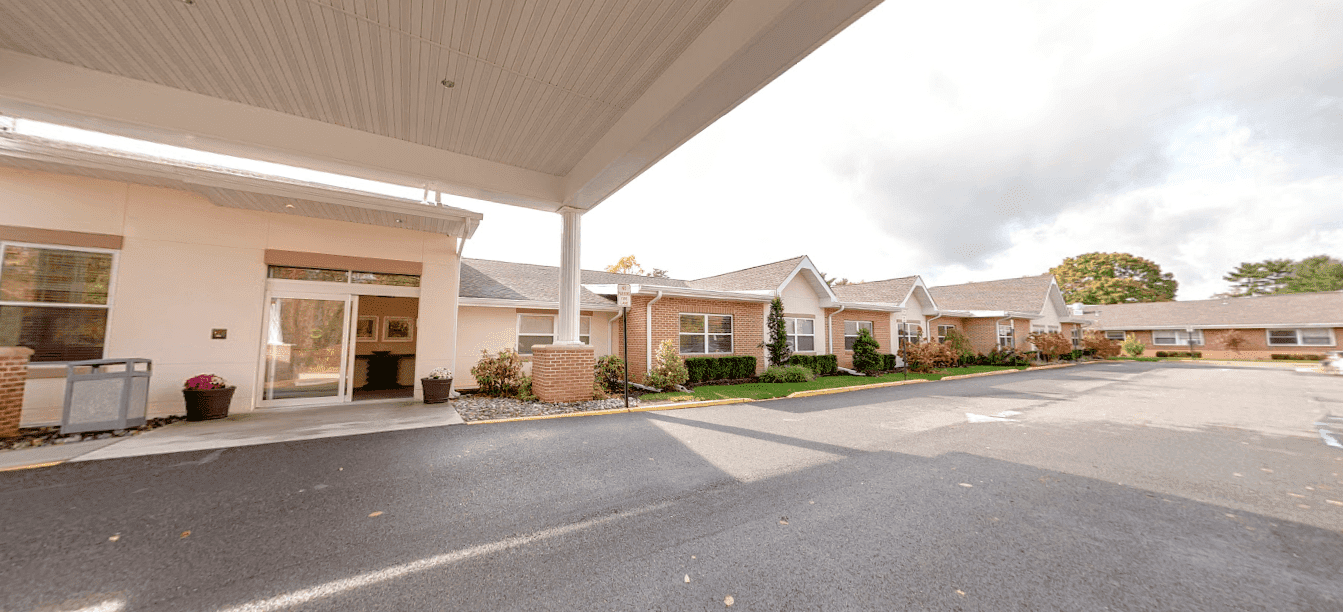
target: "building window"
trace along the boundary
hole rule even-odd
[[[938,329],[938,343],[945,343],[947,335],[949,331],[955,330],[955,325],[939,325],[937,329]]]
[[[917,344],[923,340],[922,324],[918,323],[899,323],[897,326],[897,336],[900,348],[913,344]]]
[[[420,287],[420,276],[411,275],[312,268],[277,266],[271,265],[268,269],[268,277],[274,279],[363,284],[409,287]]]
[[[844,341],[845,350],[852,351],[859,334],[859,329],[866,329],[870,334],[873,330],[873,323],[870,321],[844,321],[845,336]]]
[[[1080,327],[1076,326],[1072,328],[1071,333],[1072,346],[1076,350],[1081,348],[1083,335]]]
[[[997,325],[998,346],[1002,348],[1015,348],[1014,326],[1010,325],[1001,325]]]
[[[0,346],[24,346],[34,350],[32,362],[60,362],[102,358],[105,340],[115,253],[111,251],[7,243],[3,245],[3,262],[0,266]]]
[[[1154,345],[1173,346],[1190,344],[1190,334],[1185,330],[1153,330],[1152,335]],[[1203,341],[1202,330],[1194,330],[1193,336],[1193,345],[1202,345]]]
[[[1268,345],[1273,346],[1335,346],[1334,338],[1329,328],[1280,329],[1268,330]]]
[[[682,313],[680,319],[679,350],[681,354],[729,354],[733,352],[732,315],[698,314],[688,314]]]
[[[517,335],[517,352],[522,355],[531,355],[533,345],[543,345],[555,343],[556,315],[540,314],[519,314],[518,318]],[[579,340],[584,344],[590,344],[591,316],[581,316],[579,323]]]
[[[1109,330],[1104,332],[1107,340],[1122,342],[1126,341],[1126,332],[1121,330]]]
[[[815,352],[815,335],[814,331],[815,325],[814,319],[808,318],[785,318],[785,326],[788,345],[791,351],[810,352]]]

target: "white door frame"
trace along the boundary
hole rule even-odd
[[[344,383],[348,374],[346,354],[350,348],[351,330],[350,320],[352,296],[347,293],[343,295],[320,292],[302,292],[272,289],[267,291],[265,296],[262,336],[259,348],[259,365],[256,386],[256,406],[263,408],[335,403],[348,401]],[[265,399],[265,384],[267,369],[266,349],[269,343],[269,334],[271,323],[271,304],[275,298],[284,299],[305,299],[344,302],[342,326],[342,357],[338,374],[338,393],[333,396],[326,396],[307,398]]]

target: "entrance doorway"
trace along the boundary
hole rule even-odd
[[[351,396],[353,400],[411,398],[414,394],[415,372],[415,338],[419,298],[372,296],[356,296],[357,312]]]
[[[339,403],[348,401],[410,398],[414,396],[419,298],[418,276],[397,275],[271,266],[266,298],[257,401],[260,407],[274,407]]]

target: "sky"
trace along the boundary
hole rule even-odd
[[[1229,288],[1222,277],[1242,261],[1343,254],[1343,2],[1086,2],[1013,1],[929,3],[888,0],[583,217],[582,265],[597,270],[633,253],[645,269],[664,268],[675,278],[698,278],[806,254],[831,277],[870,281],[919,274],[932,286],[1040,274],[1071,256],[1092,252],[1127,252],[1152,260],[1180,283],[1177,299],[1204,299]],[[485,213],[485,219],[464,252],[467,257],[558,265],[560,228],[558,215],[463,199],[452,204]]]

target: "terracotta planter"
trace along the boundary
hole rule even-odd
[[[198,390],[188,389],[183,390],[187,413],[186,420],[191,421],[199,421],[223,418],[228,416],[228,412],[236,387],[225,387],[227,388]]]
[[[440,379],[422,378],[423,398],[424,403],[429,404],[443,403],[448,401],[452,388],[453,378]]]

